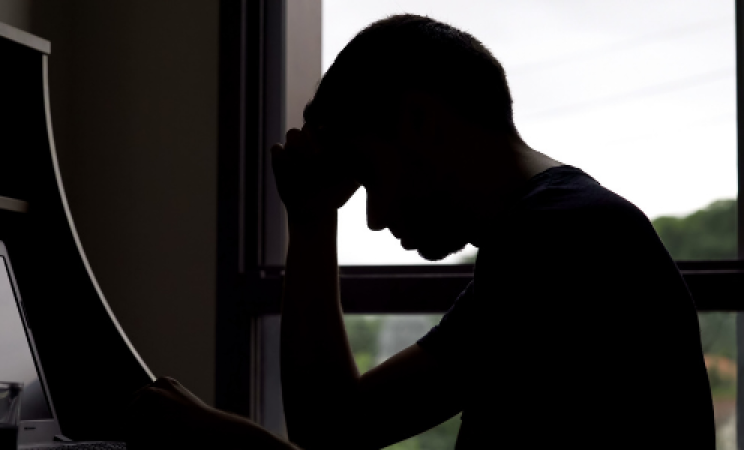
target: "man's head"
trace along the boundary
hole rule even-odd
[[[464,232],[461,207],[473,159],[474,145],[474,137],[486,137],[493,142],[521,141],[512,120],[512,100],[502,66],[478,40],[466,33],[427,17],[406,14],[392,16],[371,24],[355,36],[340,53],[321,81],[314,97],[305,108],[304,117],[308,125],[323,128],[322,138],[327,146],[344,158],[353,174],[366,189],[368,198],[368,225],[373,230],[388,228],[406,248],[415,248],[425,259],[436,260],[462,249],[468,242]]]

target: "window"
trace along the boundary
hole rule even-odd
[[[699,314],[701,337],[713,400],[717,440],[717,448],[721,450],[736,449],[737,344],[736,335],[736,312],[706,312]],[[441,314],[413,315],[372,315],[348,314],[345,318],[347,331],[358,368],[363,373],[416,341],[420,334],[426,331],[441,318]],[[390,450],[416,450],[453,449],[460,426],[460,414],[423,433],[389,447]],[[590,354],[583,358],[577,358],[570,368],[580,376],[587,374],[602,376],[594,372]],[[525,352],[535,352],[534,348],[524,348]],[[509,366],[506,370],[521,370],[517,367]],[[588,342],[592,336],[586,336]],[[534,356],[539,358],[539,351]]]
[[[704,246],[716,228],[690,230],[691,220],[680,219],[700,210],[700,215],[710,207],[729,227],[727,237],[733,237],[735,210],[731,206],[737,195],[736,150],[736,85],[734,0],[657,1],[652,6],[644,0],[589,2],[571,0],[553,4],[540,0],[504,0],[462,3],[445,1],[389,0],[360,2],[323,1],[323,69],[324,73],[347,42],[365,26],[392,13],[405,12],[427,15],[468,31],[484,43],[504,66],[514,99],[515,124],[528,145],[562,162],[582,168],[602,184],[636,204],[665,231],[662,238],[693,233],[690,239]],[[340,212],[339,233],[339,262],[350,265],[381,264],[429,264],[413,251],[405,251],[388,231],[369,232],[365,219],[365,193],[360,190]],[[436,263],[448,264],[470,262],[476,250],[469,245],[463,252]],[[736,258],[733,252],[704,256],[711,259]],[[698,258],[681,253],[681,259]],[[724,244],[735,250],[734,241]]]
[[[503,18],[520,17],[502,24],[512,42],[520,35],[525,47],[485,42],[504,64],[515,96],[515,121],[528,143],[563,162],[585,169],[602,183],[637,204],[652,220],[683,274],[697,305],[714,403],[720,449],[736,447],[735,405],[738,361],[736,333],[744,264],[739,260],[738,151],[736,136],[736,93],[734,2],[645,2],[554,2],[504,1],[445,4],[458,11],[438,10],[437,2],[355,2],[344,17],[349,27],[335,38],[335,53],[363,26],[386,13],[405,11],[429,14],[463,28],[485,41],[492,18],[481,11],[503,5]],[[326,66],[319,38],[332,30],[325,8],[351,7],[338,0],[248,1],[222,3],[219,238],[218,297],[218,407],[249,415],[282,435],[281,391],[278,382],[278,317],[284,247],[284,216],[267,161],[268,146],[282,139],[287,126],[296,126],[301,110]],[[371,257],[340,254],[344,311],[358,363],[362,368],[386,356],[379,350],[401,318],[420,324],[440,317],[472,276],[472,264],[454,260],[438,265],[386,253],[396,242],[391,238],[383,256]],[[537,38],[518,34],[525,20],[558,36],[550,47]],[[435,448],[431,436],[448,436],[444,425],[418,440],[396,444],[396,448]],[[570,69],[562,59],[582,69],[582,91],[571,91]],[[609,72],[623,71],[624,84],[596,82]],[[627,157],[608,161],[598,151],[610,153],[630,147]],[[588,114],[609,125],[583,129]],[[364,216],[357,213],[348,221],[366,233]],[[641,156],[648,165],[641,169],[628,162]],[[679,150],[671,157],[656,150],[662,146]],[[687,49],[682,55],[672,48],[675,42]],[[465,14],[475,13],[475,22],[465,23]],[[563,88],[562,95],[554,95],[559,82]],[[540,81],[549,73],[550,84]],[[705,51],[712,44],[716,52]]]

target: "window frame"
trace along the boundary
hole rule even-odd
[[[275,188],[268,154],[271,143],[283,141],[284,131],[301,119],[301,110],[320,77],[321,0],[259,0],[254,2],[222,0],[220,8],[220,49],[218,225],[216,407],[253,418],[276,434],[286,436],[283,419],[279,373],[279,316],[284,257],[287,243],[285,211]],[[474,265],[341,266],[339,270],[343,310],[350,314],[443,314],[473,276]],[[744,291],[744,239],[738,239],[738,260],[720,261],[676,261],[700,312],[744,311],[744,300],[736,297]],[[737,86],[741,85],[742,38],[740,2],[735,0]],[[744,207],[737,201],[737,233],[744,236]],[[744,317],[737,313],[737,342],[744,342]],[[738,106],[744,103],[743,90],[737,88],[737,134],[742,124]],[[738,174],[744,173],[744,160],[740,143],[737,138]],[[736,408],[744,412],[744,389],[738,388]],[[737,432],[744,429],[743,413],[737,419]],[[744,367],[744,352],[738,352],[738,367]],[[738,181],[739,192],[743,191],[741,175]]]

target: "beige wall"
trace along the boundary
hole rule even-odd
[[[30,24],[30,15],[29,0],[3,0],[0,4],[0,20],[4,23],[26,31],[28,31]]]
[[[91,266],[111,307],[137,350],[156,376],[172,375],[209,404],[214,401],[216,268],[216,215],[218,2],[205,0],[158,1],[150,0],[3,0],[0,4],[0,20],[51,41],[52,52],[49,60],[52,119],[62,173],[73,215]]]

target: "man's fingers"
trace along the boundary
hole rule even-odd
[[[171,377],[165,376],[164,377],[160,377],[156,379],[156,380],[153,384],[153,386],[162,388],[166,389],[170,387],[175,386],[179,384],[178,381]]]
[[[317,138],[311,128],[306,128],[306,126],[301,130],[294,128],[289,130],[286,135],[286,142],[283,148],[291,155],[316,156],[321,153],[321,147]]]
[[[271,152],[272,160],[275,160],[281,158],[284,154],[284,147],[281,143],[277,143],[272,146],[270,150]]]
[[[131,408],[139,407],[144,404],[145,405],[151,405],[156,402],[163,397],[165,390],[161,388],[153,386],[148,386],[137,391],[135,395],[129,403],[128,407]]]
[[[306,122],[303,126],[302,131],[313,150],[313,153],[317,153],[321,146],[321,138],[320,133],[325,127],[311,127]]]
[[[285,148],[293,149],[298,148],[303,144],[304,138],[302,131],[295,128],[293,128],[287,131],[285,141],[286,141]]]
[[[152,386],[148,386],[137,391],[130,402],[130,404],[133,404],[149,397],[154,394],[157,388]]]
[[[131,398],[130,403],[136,398],[140,396],[144,391],[152,387],[152,384],[148,384],[138,389],[132,394],[130,398]]]

